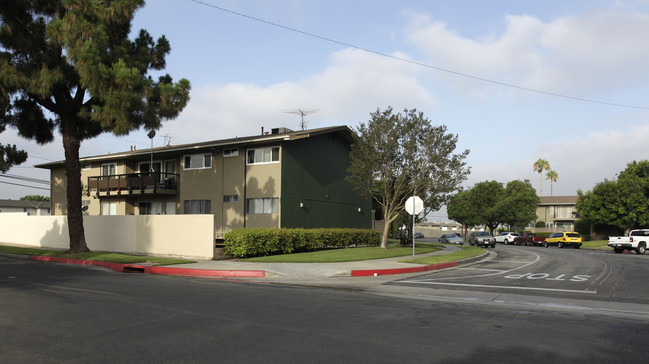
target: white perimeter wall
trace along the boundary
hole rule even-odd
[[[94,251],[104,251],[190,258],[197,259],[212,259],[214,252],[214,216],[207,215],[145,215],[109,216],[83,216],[87,246]],[[69,249],[69,241],[67,216],[31,216],[15,213],[13,214],[0,214],[0,242],[46,248],[54,248]]]

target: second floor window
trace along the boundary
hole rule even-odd
[[[212,155],[208,153],[206,154],[198,154],[188,155],[184,156],[184,161],[183,165],[184,169],[207,169],[212,167]]]
[[[255,164],[268,163],[279,162],[279,147],[269,147],[265,148],[247,149],[247,164]]]

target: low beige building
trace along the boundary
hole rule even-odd
[[[328,228],[332,227],[371,228],[372,207],[370,198],[359,194],[346,179],[353,132],[345,126],[300,131],[278,128],[259,135],[111,154],[80,158],[83,190],[82,205],[87,215],[138,215],[211,214],[214,218],[215,239],[222,238],[225,233],[244,227]],[[52,215],[67,215],[65,161],[37,165],[51,171]]]

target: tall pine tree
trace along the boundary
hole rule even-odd
[[[151,70],[162,70],[165,66],[165,57],[170,51],[170,44],[163,35],[156,41],[144,30],[140,30],[136,39],[130,41],[131,24],[135,11],[144,5],[144,0],[5,0],[0,8],[0,93],[7,101],[0,111],[1,122],[17,128],[20,135],[42,144],[51,142],[56,132],[61,133],[65,156],[67,180],[67,210],[71,252],[87,251],[81,207],[82,192],[79,151],[82,141],[93,138],[104,132],[122,136],[140,128],[155,130],[160,127],[162,121],[175,118],[188,102],[190,83],[183,78],[175,84],[169,74],[155,80],[147,73]]]

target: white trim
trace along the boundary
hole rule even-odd
[[[194,154],[189,154],[183,155],[182,160],[182,164],[183,170],[188,170],[207,169],[211,169],[213,164],[212,161],[212,153],[198,153]],[[197,156],[201,156],[202,163],[202,167],[186,167],[186,158],[190,156],[190,163],[191,165],[191,160],[195,159],[191,157],[195,157]],[[206,161],[205,157],[208,156],[209,154],[209,166],[206,166],[205,160]]]
[[[271,147],[254,148],[250,148],[246,150],[246,165],[255,165],[266,164],[279,163],[281,158],[281,150],[280,146],[269,146]],[[252,150],[254,152],[259,150],[263,150],[270,151],[270,156],[271,160],[266,162],[250,162],[249,159],[249,154]],[[273,154],[273,150],[277,148],[277,160],[272,160]]]

